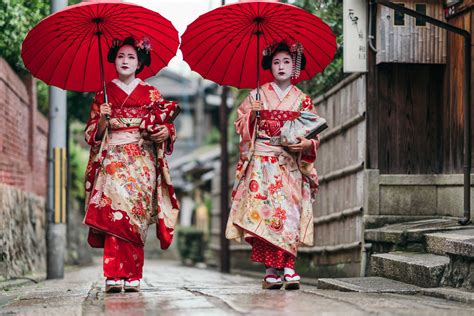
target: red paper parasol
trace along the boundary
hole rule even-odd
[[[328,64],[333,60],[336,49],[336,38],[329,26],[316,16],[300,8],[291,5],[274,2],[260,2],[256,1],[226,5],[213,10],[202,15],[189,25],[182,37],[181,49],[185,60],[193,70],[199,73],[205,78],[222,85],[227,85],[239,88],[257,88],[259,84],[272,81],[273,77],[269,71],[260,72],[260,62],[263,48],[285,39],[289,44],[298,42],[303,45],[306,58],[306,66],[294,83],[311,78],[318,73],[323,71]]]
[[[104,82],[109,81],[116,77],[115,66],[111,63],[103,62],[114,38],[122,40],[129,35],[138,40],[145,36],[150,40],[152,48],[151,55],[151,65],[145,68],[136,76],[143,79],[154,75],[167,64],[175,56],[179,43],[178,32],[170,21],[155,12],[137,5],[125,3],[118,1],[108,0],[85,2],[68,7],[45,18],[29,32],[22,46],[22,56],[25,66],[33,75],[46,83],[63,89],[86,92],[91,91],[98,91],[104,87]]]

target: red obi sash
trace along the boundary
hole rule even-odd
[[[271,110],[261,110],[260,112],[260,116],[261,120],[287,121],[292,120],[293,120],[299,117],[300,116],[300,112],[296,111],[291,111]]]

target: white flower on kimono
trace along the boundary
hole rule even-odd
[[[109,218],[113,221],[121,220],[123,218],[123,214],[119,211],[114,211],[116,212],[112,212],[110,215],[111,218]]]
[[[284,201],[285,201],[285,196],[284,198],[283,194],[279,191],[273,194],[274,202],[276,202],[280,204]]]

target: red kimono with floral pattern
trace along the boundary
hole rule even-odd
[[[179,206],[173,188],[165,155],[171,154],[176,136],[174,125],[165,121],[157,122],[167,127],[171,138],[159,145],[141,137],[139,127],[143,119],[150,115],[150,109],[162,111],[165,118],[170,110],[157,89],[137,78],[130,84],[134,86],[128,93],[119,86],[121,83],[115,80],[107,84],[107,92],[112,110],[109,129],[104,141],[96,137],[98,126],[100,105],[104,103],[104,96],[102,91],[95,95],[85,133],[86,142],[91,146],[90,157],[86,172],[86,214],[83,222],[90,227],[88,242],[93,247],[104,247],[105,236],[112,236],[140,247],[144,246],[149,224],[157,223],[157,236],[160,240],[161,247],[165,249],[170,245],[177,219]]]

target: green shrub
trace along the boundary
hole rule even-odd
[[[194,227],[179,227],[177,231],[178,243],[178,249],[182,262],[186,264],[189,263],[204,262],[204,233]]]

